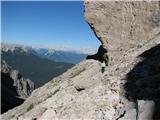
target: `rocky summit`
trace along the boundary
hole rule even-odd
[[[101,42],[102,44],[97,54],[87,57],[88,59],[75,66],[63,74],[55,78],[43,86],[33,91],[30,97],[21,105],[1,115],[2,120],[43,120],[66,119],[77,119],[122,120],[143,120],[160,119],[160,101],[159,103],[160,96],[160,1],[132,1],[128,2],[120,1],[98,1],[88,0],[84,2],[85,10],[85,18]],[[101,61],[106,60],[108,63],[104,73],[101,73]]]

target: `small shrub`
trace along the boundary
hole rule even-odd
[[[59,88],[55,90],[52,95],[54,95],[61,89]]]
[[[27,111],[31,111],[29,110],[33,109],[34,106],[33,103],[31,104],[30,105],[27,109]]]

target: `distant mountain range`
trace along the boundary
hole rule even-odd
[[[27,78],[31,79],[34,83],[36,88],[41,86],[53,78],[63,73],[73,66],[74,66],[74,64],[65,62],[55,62],[57,61],[47,59],[40,55],[44,52],[40,52],[39,49],[34,49],[31,47],[27,47],[15,45],[5,44],[1,44],[1,59],[7,62],[9,66],[10,66],[14,69],[18,70],[25,78]],[[43,51],[42,49],[41,51]],[[38,52],[39,50],[39,54]],[[50,53],[51,55],[51,52]]]
[[[83,53],[80,53],[79,51],[79,53],[75,51],[60,51],[59,49],[59,51],[52,49],[39,48],[35,48],[34,50],[39,57],[45,58],[51,60],[57,61],[60,62],[64,62],[76,64],[85,59],[87,55]]]
[[[42,58],[48,59],[51,60],[58,62],[62,62],[76,64],[85,59],[88,53],[89,54],[93,52],[87,49],[84,50],[84,49],[78,51],[76,50],[59,49],[59,51],[56,47],[56,49],[52,48],[51,50],[51,48],[35,47],[20,45],[16,44],[6,44],[2,43],[2,47],[3,51],[9,51],[7,50],[14,51],[19,48],[20,48],[24,51],[28,53],[31,53]]]

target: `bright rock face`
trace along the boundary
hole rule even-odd
[[[160,21],[159,2],[125,2],[85,1],[85,16],[95,33],[100,39],[103,45],[102,45],[104,49],[100,50],[104,56],[104,50],[108,50],[109,62],[109,66],[107,66],[103,75],[101,72],[100,62],[96,60],[86,60],[75,66],[60,76],[52,80],[40,88],[36,89],[28,99],[20,106],[13,109],[2,115],[2,120],[20,120],[27,119],[25,120],[36,119],[40,120],[67,119],[80,119],[120,120],[128,120],[126,119],[141,120],[142,118],[149,119],[160,119],[159,113],[160,113],[159,107],[160,91],[160,25]],[[97,53],[94,57],[98,59],[97,57],[102,57]]]
[[[142,1],[136,2],[127,2],[121,1],[117,2],[105,1],[85,0],[85,17],[88,22],[93,29],[95,33],[100,40],[104,46],[108,51],[108,55],[110,59],[110,63],[113,64],[114,60],[117,61],[117,57],[119,58],[119,54],[118,57],[117,54],[119,51],[123,56],[128,50],[142,46],[146,43],[148,42],[160,32],[160,2],[156,1],[150,2],[145,1],[141,2]]]

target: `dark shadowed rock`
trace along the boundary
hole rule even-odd
[[[29,97],[34,89],[34,83],[30,80],[22,77],[22,75],[16,70],[11,70],[13,69],[9,66],[7,64],[5,61],[2,61],[1,70],[1,84],[2,90],[1,88],[2,105],[1,107],[2,113],[23,103],[25,99]]]
[[[102,44],[99,48],[97,53],[93,55],[89,55],[85,58],[88,59],[92,59],[97,60],[101,62],[105,61],[106,65],[108,62],[107,48],[106,50],[103,46]]]

